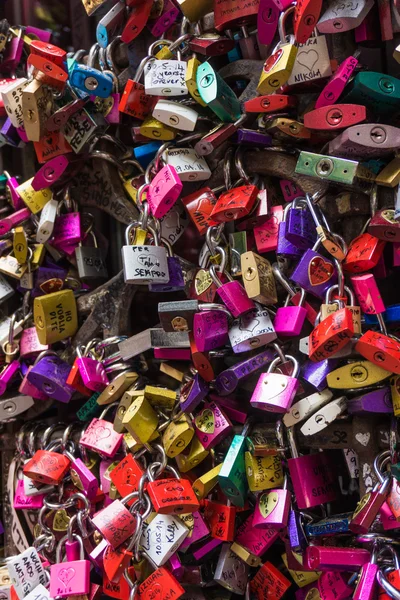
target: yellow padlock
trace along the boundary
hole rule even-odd
[[[245,289],[249,298],[266,305],[278,303],[275,280],[270,262],[265,258],[251,251],[241,254],[241,268],[243,281]]]
[[[199,500],[205,498],[218,482],[218,476],[222,467],[223,462],[204,474],[202,476],[195,480],[192,486],[194,491],[196,495]]]
[[[72,290],[62,290],[56,292],[35,298],[33,307],[34,321],[39,341],[43,345],[55,343],[73,336],[76,332],[78,328],[78,319],[76,301]]]
[[[168,141],[175,139],[176,135],[176,131],[173,129],[162,123],[155,118],[150,116],[143,121],[140,127],[140,134],[150,139]]]
[[[177,396],[176,392],[167,388],[164,388],[153,386],[146,385],[144,392],[145,397],[150,403],[153,408],[159,408],[163,409],[172,410],[176,404]]]
[[[301,588],[305,586],[318,580],[322,572],[314,571],[299,571],[288,568],[287,554],[285,552],[282,556],[282,559],[292,578],[295,583]],[[300,566],[302,566],[302,555],[297,553],[292,552],[297,561],[298,560]]]
[[[327,387],[334,389],[346,389],[353,388],[357,389],[376,384],[381,382],[390,377],[392,373],[366,360],[361,360],[347,364],[332,371],[327,376]]]
[[[261,558],[255,555],[246,548],[240,544],[234,542],[229,549],[233,552],[247,564],[252,567],[258,567],[262,562]]]
[[[31,266],[31,271],[35,270],[42,264],[45,257],[46,251],[45,245],[43,244],[34,244],[32,247],[33,255],[32,253]]]
[[[44,207],[52,198],[52,191],[48,188],[43,188],[42,190],[36,191],[33,188],[31,184],[33,177],[23,183],[17,187],[16,191],[20,196],[23,201],[33,214],[40,212]]]
[[[140,396],[134,400],[126,412],[122,420],[123,424],[132,437],[142,444],[146,444],[150,439],[152,435],[157,429],[159,421],[157,414],[153,409],[148,400],[144,396]]]
[[[133,385],[138,378],[138,374],[132,371],[132,372],[123,373],[119,374],[116,378],[112,380],[106,388],[102,391],[100,395],[97,399],[97,403],[100,405],[105,405],[110,404],[115,401],[120,399],[125,392]]]
[[[134,439],[132,435],[129,433],[124,433],[124,440],[127,447],[131,453],[135,453],[136,452],[144,447],[143,444]],[[159,436],[157,431],[155,432],[154,432],[150,438],[149,443],[150,443],[156,440]]]
[[[166,453],[166,454],[170,459],[180,454],[190,443],[194,435],[194,429],[190,417],[183,413],[179,418],[170,422],[167,426],[163,434],[162,440],[162,444]]]
[[[19,226],[14,228],[13,243],[13,249],[15,257],[19,264],[24,264],[27,262],[28,252],[28,243],[27,236],[23,227]]]
[[[390,384],[391,394],[393,406],[394,416],[399,418],[400,414],[400,375],[394,375],[390,380]]]
[[[197,72],[198,68],[201,63],[196,57],[193,57],[188,60],[186,72],[185,77],[185,82],[189,92],[193,99],[199,104],[204,107],[208,105],[202,100],[202,99],[198,89],[197,82]]]
[[[188,453],[182,453],[176,456],[175,459],[177,463],[179,471],[185,473],[193,469],[199,464],[209,455],[209,451],[204,448],[197,436],[193,436],[191,444]]]
[[[247,479],[250,491],[254,492],[261,491],[278,487],[283,483],[283,473],[280,455],[272,456],[255,456],[247,451],[245,454],[245,464]]]

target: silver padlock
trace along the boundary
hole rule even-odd
[[[320,18],[317,24],[318,31],[322,33],[330,33],[330,34],[348,31],[354,29],[359,26],[372,8],[374,4],[374,0],[347,0],[344,2],[341,0],[331,0],[328,4],[327,8]]]
[[[83,281],[90,281],[100,279],[108,279],[108,274],[107,269],[103,258],[101,249],[98,246],[96,237],[93,231],[89,231],[94,241],[94,246],[82,246],[80,242],[78,247],[75,250],[75,255],[79,277]]]
[[[214,579],[218,584],[232,592],[239,595],[245,595],[246,590],[249,566],[231,550],[230,544],[223,544],[221,550],[216,568],[215,570]]]
[[[3,89],[1,95],[7,115],[13,125],[18,128],[24,125],[22,106],[22,91],[26,88],[29,83],[29,80],[25,78],[19,78]]]
[[[159,99],[153,111],[152,116],[162,123],[183,131],[194,131],[199,114],[193,109],[177,102],[161,99]]]
[[[271,321],[268,311],[260,305],[256,304],[257,308],[252,310],[233,321],[228,333],[230,342],[234,353],[246,352],[260,347],[270,343],[277,338],[277,336]]]
[[[135,222],[127,226],[125,237],[126,241],[126,245],[122,247],[122,258],[125,283],[133,283],[139,285],[147,285],[150,283],[167,283],[169,280],[167,253],[165,248],[159,246],[159,239],[157,233],[152,231],[156,246],[144,245],[130,245],[130,235],[132,230],[139,226],[139,223]]]
[[[0,274],[0,304],[4,302],[10,298],[14,294],[14,290],[13,288],[4,277]]]
[[[211,172],[205,159],[201,156],[192,148],[168,148],[163,154],[163,158],[166,164],[174,167],[181,181],[197,181],[208,180],[211,176]]]
[[[298,44],[298,50],[292,72],[288,82],[290,86],[332,76],[332,71],[330,58],[326,38],[324,35],[319,35],[315,30],[314,33],[304,44]]]
[[[184,525],[181,519],[171,514],[157,514],[149,523],[143,522],[140,544],[147,557],[158,567],[163,566],[176,551],[189,533],[189,529]]]
[[[58,201],[52,198],[44,207],[41,212],[36,234],[36,241],[39,243],[45,243],[51,238],[53,231],[58,209]]]
[[[286,427],[291,427],[303,421],[307,418],[314,412],[329,402],[333,398],[333,393],[327,388],[321,392],[316,392],[300,400],[292,405],[287,413],[283,417],[283,422]]]
[[[185,81],[187,65],[186,61],[176,60],[160,60],[154,59],[145,66],[145,91],[147,95],[164,96],[180,96],[188,94],[188,89]]]

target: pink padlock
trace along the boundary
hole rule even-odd
[[[13,505],[15,510],[40,510],[43,506],[43,501],[46,494],[39,494],[32,496],[26,496],[24,489],[24,483],[23,479],[18,479],[15,492]]]
[[[84,595],[88,594],[90,587],[90,561],[84,559],[84,551],[83,542],[81,538],[75,534],[72,535],[76,538],[76,541],[71,542],[62,538],[57,546],[56,555],[56,564],[51,565],[50,570],[50,594],[52,598],[59,597],[63,598],[71,596]],[[62,545],[65,540],[67,561],[62,562]]]
[[[253,515],[250,515],[243,524],[238,527],[234,543],[234,545],[238,544],[249,551],[256,557],[261,557],[272,545],[277,539],[279,535],[279,531],[272,529],[267,529],[255,528],[252,523]]]
[[[245,289],[238,281],[234,281],[225,271],[224,273],[228,279],[227,283],[222,284],[216,273],[215,265],[211,265],[209,270],[211,278],[217,287],[217,293],[228,309],[231,314],[236,318],[256,308],[255,303],[249,298]]]
[[[283,221],[283,206],[273,206],[271,209],[269,218],[259,225],[254,228],[254,233],[257,250],[260,254],[276,250],[278,242],[279,223]]]
[[[334,104],[338,99],[342,93],[347,83],[358,64],[358,60],[354,57],[350,56],[343,61],[334,74],[323,89],[315,104],[316,109]]]
[[[300,335],[303,326],[307,315],[307,309],[303,307],[306,297],[305,289],[302,289],[300,301],[297,306],[289,306],[290,295],[288,295],[284,306],[278,308],[276,314],[274,322],[274,329],[279,338],[289,336],[291,337]]]
[[[82,355],[81,349],[78,345],[76,352],[78,357],[76,363],[84,385],[89,389],[93,391],[102,392],[109,383],[109,381],[104,367],[101,362],[90,356]]]
[[[21,359],[23,359],[35,357],[43,351],[49,350],[49,345],[42,345],[39,341],[36,327],[31,327],[23,330],[20,341],[20,355]]]
[[[179,552],[180,551],[186,552],[187,548],[193,544],[200,541],[208,536],[210,532],[208,527],[201,513],[196,510],[192,515],[194,522],[191,537],[187,536],[183,541],[179,548]],[[181,520],[183,517],[181,514]]]
[[[67,156],[61,155],[51,159],[42,166],[36,173],[31,183],[32,187],[36,192],[54,184],[62,176],[69,165],[70,161]]]
[[[13,228],[22,223],[31,217],[32,213],[28,208],[23,208],[7,216],[0,220],[0,235],[4,235],[10,232]]]
[[[257,18],[257,25],[258,35],[257,35],[259,43],[267,45],[271,44],[278,29],[278,26],[280,11],[275,0],[260,0]]]
[[[285,355],[285,360],[293,362],[293,371],[291,376],[281,374],[274,371],[281,361],[280,356],[271,362],[267,372],[260,375],[259,379],[250,400],[251,406],[268,412],[282,413],[286,413],[289,409],[296,394],[299,386],[299,382],[297,378],[299,371],[299,366],[298,362],[293,356]]]
[[[351,277],[351,281],[361,309],[366,314],[375,314],[379,315],[386,311],[380,292],[373,275],[369,273],[370,274],[359,275]]]
[[[227,343],[229,339],[228,332],[228,316],[231,313],[222,311],[223,307],[219,305],[214,305],[218,308],[199,312],[194,315],[193,326],[193,334],[198,351],[205,352],[219,348]]]
[[[159,171],[149,185],[146,198],[149,204],[151,214],[156,218],[161,218],[167,214],[179,197],[183,189],[183,185],[175,169],[172,165],[166,165]]]
[[[6,392],[8,383],[10,383],[20,368],[20,360],[13,360],[10,364],[6,365],[1,372],[0,377],[0,397]]]
[[[125,506],[125,502],[130,501],[130,494],[123,501],[116,500],[104,509],[97,513],[91,521],[111,546],[114,549],[121,545],[124,541],[134,533],[136,525],[136,519]]]
[[[81,220],[79,212],[72,212],[57,216],[55,221],[53,233],[52,245],[57,248],[69,245],[77,244],[82,241]]]
[[[215,402],[205,403],[204,407],[200,414],[197,415],[194,421],[195,433],[206,450],[210,449],[217,445],[221,440],[232,431],[232,424]]]
[[[256,528],[271,528],[277,530],[283,529],[287,526],[291,502],[291,495],[287,488],[287,477],[285,477],[283,488],[270,490],[259,495],[253,516],[252,526]]]
[[[20,184],[15,177],[11,177],[7,171],[3,172],[7,179],[6,186],[6,192],[7,198],[13,208],[17,211],[21,209],[25,208],[25,205],[17,190]],[[3,233],[0,234],[3,235]]]
[[[96,497],[99,486],[96,476],[91,472],[81,459],[75,457],[70,452],[66,451],[65,453],[71,461],[70,470],[70,475],[73,483],[91,502]]]
[[[112,458],[116,454],[122,443],[123,435],[116,432],[113,428],[113,424],[100,418],[101,419],[94,418],[89,425],[81,438],[80,443],[81,445],[98,453],[99,454],[108,458]]]
[[[298,198],[304,197],[305,195],[301,188],[298,187],[294,182],[287,180],[280,180],[280,186],[285,202],[291,202]]]

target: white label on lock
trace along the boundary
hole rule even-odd
[[[26,596],[24,600],[50,600],[50,594],[48,590],[41,584],[40,584],[31,592]]]
[[[195,181],[208,180],[211,176],[211,172],[205,159],[201,156],[192,148],[176,148],[172,149],[167,149],[163,157],[165,157],[166,164],[174,167],[181,181]]]
[[[4,302],[14,294],[14,290],[12,287],[5,278],[1,275],[0,276],[0,303]]]
[[[331,76],[332,72],[329,54],[325,36],[315,36],[308,39],[307,42],[298,46],[298,51],[292,72],[287,85],[293,85]]]
[[[18,555],[7,560],[7,566],[12,583],[18,596],[21,600],[40,584],[47,584],[47,578],[39,556],[35,548],[31,547]]]
[[[284,414],[283,421],[286,427],[291,427],[301,422],[311,414],[329,402],[333,396],[333,393],[327,388],[321,392],[317,392],[300,400],[291,406],[288,413]]]
[[[4,89],[1,93],[2,98],[7,115],[14,126],[18,128],[24,125],[22,105],[22,92],[29,83],[26,78],[21,78],[16,80]]]
[[[185,61],[173,60],[155,60],[146,64],[145,71],[145,91],[147,95],[176,96],[180,96],[188,94],[188,89],[185,82],[187,65]]]
[[[44,243],[48,241],[53,233],[54,225],[57,213],[58,201],[54,199],[52,199],[45,205],[41,213],[37,231],[36,236],[36,241],[39,243]]]
[[[357,453],[352,449],[344,449],[343,452],[348,470],[349,472],[350,478],[354,479],[358,479],[360,471],[359,466],[359,462]]]
[[[63,128],[63,134],[75,153],[79,153],[81,150],[92,136],[97,127],[96,123],[90,116],[85,109],[82,108],[71,116]]]
[[[143,525],[140,543],[144,551],[153,562],[159,567],[166,563],[169,558],[174,554],[188,534],[189,530],[177,516],[159,514],[148,524],[144,523]]]

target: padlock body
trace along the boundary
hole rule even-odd
[[[154,246],[122,246],[122,255],[125,283],[133,283],[137,285],[146,285],[150,283],[168,283],[169,279],[168,265],[167,256],[165,248]]]
[[[206,352],[224,346],[228,340],[228,318],[226,314],[218,310],[212,310],[195,313],[193,325],[193,333],[197,347],[200,352]]]
[[[102,363],[90,357],[77,358],[77,366],[81,375],[84,385],[91,390],[99,392],[103,391],[109,383],[107,375]]]
[[[355,348],[363,357],[382,368],[393,373],[400,374],[400,343],[388,336],[371,330],[369,330],[363,334],[356,344]]]
[[[335,268],[332,262],[311,249],[307,249],[303,255],[299,263],[295,268],[291,276],[292,280],[311,294],[318,297],[323,298],[328,288],[337,283],[337,277]]]
[[[266,528],[281,529],[287,526],[291,500],[291,495],[288,490],[280,489],[275,489],[261,494],[257,500],[257,504],[254,512],[252,526],[258,528]]]
[[[298,507],[301,510],[336,500],[336,479],[334,471],[334,465],[330,462],[327,454],[323,452],[288,459],[288,466]]]
[[[312,332],[309,337],[309,358],[313,361],[321,361],[335,355],[339,351],[346,346],[354,333],[354,328],[352,314],[346,307],[330,314],[327,318],[320,322]]]
[[[237,281],[230,281],[224,284],[216,290],[218,295],[227,307],[234,317],[238,317],[255,308],[254,302],[248,298],[248,296],[243,286]]]
[[[292,336],[296,336],[300,335],[303,326],[307,315],[307,309],[300,306],[288,306],[286,307],[279,307],[276,313],[274,323],[274,327],[278,337]]]
[[[77,310],[75,298],[72,290],[64,290],[39,297],[34,299],[34,320],[37,331],[37,335],[40,343],[44,345],[48,344],[52,344],[72,336],[76,333],[78,326]]]
[[[58,596],[63,598],[75,595],[88,594],[90,589],[90,561],[86,560],[75,560],[51,565],[50,570],[50,593],[52,597]]]
[[[185,479],[163,479],[147,483],[147,489],[153,505],[157,513],[162,514],[183,514],[193,512],[199,510],[199,503],[189,481]]]
[[[296,378],[278,373],[265,373],[260,375],[258,382],[250,400],[251,406],[268,412],[283,413],[288,411],[297,392],[299,382]]]

